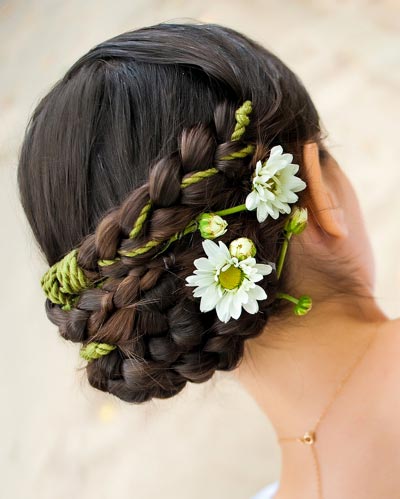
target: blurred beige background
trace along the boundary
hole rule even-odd
[[[0,497],[6,499],[205,499],[246,499],[267,483],[279,477],[280,455],[271,426],[253,401],[224,373],[205,385],[192,385],[175,399],[134,407],[87,387],[84,373],[77,370],[81,365],[77,346],[63,341],[45,317],[39,279],[46,268],[37,251],[18,203],[15,180],[18,149],[29,116],[40,98],[78,57],[97,43],[121,32],[162,21],[189,18],[225,24],[248,34],[278,54],[304,81],[315,101],[330,135],[329,144],[358,191],[376,257],[377,284],[376,295],[383,309],[390,317],[398,317],[400,306],[400,194],[399,127],[400,105],[400,13],[398,1],[271,0],[191,1],[176,0],[44,1],[0,1],[0,189],[2,281],[1,291],[1,380]]]

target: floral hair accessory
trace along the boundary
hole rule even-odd
[[[248,238],[242,237],[235,240],[231,242],[229,246],[229,250],[230,254],[240,260],[246,259],[248,257],[254,257],[256,254],[256,248],[252,240]]]
[[[298,171],[300,165],[292,164],[293,157],[290,153],[283,153],[282,146],[278,145],[271,149],[270,155],[263,165],[262,161],[257,161],[255,173],[253,179],[253,189],[246,199],[246,207],[249,211],[257,209],[257,218],[260,223],[265,221],[269,214],[273,219],[277,219],[280,213],[290,214],[291,209],[288,203],[295,203],[298,199],[296,192],[305,189],[306,183],[295,175]]]
[[[312,300],[310,296],[306,295],[301,295],[298,299],[292,296],[285,293],[278,293],[278,297],[286,300],[294,304],[293,311],[295,315],[302,316],[307,314],[312,308]]]
[[[263,300],[267,298],[265,290],[256,284],[266,275],[270,274],[274,267],[279,280],[287,252],[289,242],[293,234],[297,235],[304,231],[307,225],[308,212],[306,208],[295,207],[292,214],[286,221],[283,232],[284,240],[278,260],[277,266],[273,263],[267,265],[255,263],[256,247],[252,240],[244,237],[233,240],[230,244],[228,249],[224,243],[219,241],[219,247],[215,242],[207,240],[203,241],[203,248],[208,258],[200,258],[193,261],[196,268],[193,275],[186,278],[187,286],[194,286],[193,294],[194,298],[201,298],[200,311],[207,312],[215,308],[218,318],[223,322],[239,318],[242,308],[252,314],[258,312],[259,308],[257,300]],[[294,303],[293,313],[299,316],[306,315],[312,308],[312,300],[310,296],[304,295],[296,298],[286,293],[278,292],[277,297]],[[229,215],[243,210],[244,204],[236,207],[216,212],[220,215]]]
[[[308,216],[308,212],[306,208],[298,208],[296,207],[291,215],[287,220],[284,227],[284,240],[278,260],[277,270],[276,270],[278,279],[280,278],[282,270],[288,247],[289,242],[293,234],[297,235],[304,231],[307,225]],[[296,298],[286,293],[278,293],[278,297],[286,300],[294,304],[293,310],[294,314],[299,316],[306,315],[312,308],[312,298],[308,295],[303,295],[298,298]]]
[[[277,265],[273,262],[257,263],[255,259],[256,247],[251,239],[241,237],[232,241],[228,248],[221,240],[217,245],[213,240],[227,233],[228,222],[222,217],[245,211],[257,210],[258,222],[264,222],[269,215],[275,219],[282,213],[292,213],[289,204],[297,201],[298,197],[295,193],[304,189],[307,184],[295,176],[300,166],[291,163],[293,158],[291,154],[285,153],[279,144],[271,149],[269,158],[265,162],[258,161],[252,179],[252,189],[245,200],[245,204],[230,207],[211,213],[201,213],[187,224],[183,229],[165,240],[149,239],[140,246],[132,249],[119,248],[113,258],[97,260],[100,278],[92,281],[80,266],[78,258],[79,249],[75,248],[52,266],[41,279],[42,287],[49,301],[67,313],[76,306],[82,292],[95,286],[101,287],[107,279],[100,269],[114,264],[124,258],[135,258],[159,247],[160,251],[151,256],[155,259],[174,242],[198,230],[204,239],[202,244],[207,256],[193,261],[196,268],[193,275],[186,278],[187,286],[194,286],[193,295],[201,298],[200,310],[206,312],[215,308],[220,321],[226,322],[231,318],[238,319],[243,309],[252,314],[259,310],[258,301],[266,299],[268,295],[263,288],[256,284],[275,269],[279,280],[291,236],[302,232],[307,224],[307,210],[296,208],[286,222],[283,233],[284,239]],[[230,140],[239,142],[238,149],[221,158],[224,162],[252,155],[256,149],[254,144],[243,145],[242,139],[250,120],[249,116],[252,112],[252,101],[245,101],[235,112],[236,123]],[[80,350],[81,357],[90,361],[108,354],[119,346],[89,341]],[[153,204],[150,198],[143,206],[129,234],[129,239],[135,239],[142,234],[146,222],[153,210]],[[296,315],[305,315],[312,307],[312,300],[307,294],[297,298],[278,291],[276,297],[292,302],[296,306],[292,309]],[[207,169],[196,171],[184,176],[180,186],[182,190],[221,172],[213,166]]]
[[[286,234],[295,234],[297,235],[304,231],[307,225],[308,215],[307,208],[298,208],[296,207],[293,212],[291,217],[287,221],[285,225],[285,230]]]
[[[227,229],[227,222],[221,217],[213,213],[204,213],[198,217],[198,224],[201,235],[204,239],[213,239],[221,236],[226,233]]]
[[[304,231],[307,225],[308,215],[307,208],[297,208],[296,206],[291,216],[287,220],[284,227],[284,241],[281,250],[277,266],[277,277],[279,278],[281,274],[288,247],[289,242],[293,234],[297,235]]]
[[[266,291],[255,283],[262,280],[264,276],[270,274],[274,268],[270,265],[258,264],[253,256],[255,247],[251,239],[242,238],[242,243],[245,239],[249,250],[247,254],[243,251],[244,245],[240,244],[235,244],[238,240],[231,242],[230,249],[221,241],[217,244],[209,239],[202,242],[203,248],[207,256],[194,260],[196,268],[193,275],[186,278],[187,286],[197,287],[193,292],[194,297],[200,297],[200,311],[207,312],[215,308],[218,318],[223,322],[228,322],[230,318],[238,319],[243,307],[250,315],[258,312],[259,308],[257,300],[263,300],[267,298]],[[241,246],[240,259],[234,255],[235,250]]]

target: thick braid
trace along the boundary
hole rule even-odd
[[[243,102],[243,105],[238,108],[235,113],[236,122],[234,130],[231,137],[231,141],[237,141],[241,139],[246,129],[250,122],[249,114],[252,112],[252,105],[250,100]],[[181,182],[181,189],[183,189],[215,174],[219,172],[217,168],[210,168],[212,169],[198,171],[192,174]],[[124,256],[133,257],[144,254],[160,244],[162,242],[155,240],[147,242],[145,245],[132,251],[119,250],[119,254]],[[241,159],[253,153],[254,151],[254,145],[250,144],[238,151],[232,153],[221,158],[223,160],[232,160],[240,158]],[[144,214],[144,219],[139,228],[141,228],[149,211],[148,209]],[[176,239],[177,233],[170,242]]]
[[[53,303],[63,305],[64,310],[69,310],[76,300],[77,296],[82,291],[90,286],[83,270],[79,266],[77,262],[77,250],[74,249],[60,261],[53,265],[42,278],[41,284],[44,291],[49,300]],[[250,120],[248,116],[252,111],[251,101],[245,101],[243,105],[235,111],[236,122],[234,130],[231,137],[232,141],[239,140],[243,135]],[[152,208],[152,202],[150,199],[143,207],[135,222],[133,227],[129,234],[129,239],[135,239],[140,233]],[[209,168],[211,169],[197,171],[184,178],[181,183],[181,189],[184,189],[213,175],[218,172],[218,168]],[[162,241],[156,240],[152,240],[147,242],[141,247],[131,251],[125,250],[119,250],[118,253],[122,256],[133,257],[144,254],[159,245]],[[226,160],[242,158],[253,152],[255,146],[249,145],[239,151],[230,154],[220,159]],[[113,259],[98,259],[98,267],[106,267],[112,265],[121,259],[117,257]]]
[[[202,171],[196,172],[183,180],[180,185],[182,190],[184,189],[214,175],[219,169],[213,168]],[[156,240],[150,240],[142,246],[136,249],[131,251],[125,250],[118,250],[118,253],[123,256],[131,257],[135,257],[139,255],[142,255],[156,247],[160,245],[164,241]],[[166,248],[171,243],[177,240],[180,236],[185,235],[192,231],[196,228],[193,223],[189,223],[187,227],[181,231],[177,232],[166,241]]]
[[[252,105],[251,101],[247,100],[236,110],[235,115],[236,122],[234,130],[231,137],[231,141],[237,141],[241,139],[250,121],[249,115],[252,111]],[[189,177],[183,180],[181,184],[182,189],[217,173],[218,173],[218,169],[212,167],[211,169],[199,171],[194,173]],[[143,208],[129,236],[132,240],[139,234],[153,205],[150,200]],[[248,145],[239,151],[238,151],[223,157],[222,160],[227,160],[239,158],[243,158],[250,154],[254,151],[254,145]],[[155,241],[149,241],[145,246],[133,252],[120,252],[121,255],[133,257],[145,253],[157,245]]]
[[[181,189],[183,189],[213,175],[219,171],[215,168],[205,170],[196,172],[184,179],[181,184]],[[129,239],[133,239],[139,235],[153,204],[150,200],[143,208],[129,235]],[[162,241],[157,240],[147,241],[144,246],[131,251],[125,250],[119,250],[118,253],[123,256],[134,257],[144,254],[152,249],[162,243]],[[113,260],[105,260],[103,259],[98,261],[98,265],[102,267],[111,265],[120,259],[118,257]],[[178,232],[167,241],[167,245],[177,239]]]

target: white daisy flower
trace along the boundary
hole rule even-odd
[[[228,322],[230,318],[238,319],[241,314],[242,306],[250,315],[258,312],[259,308],[257,300],[263,300],[267,298],[266,291],[255,283],[272,272],[273,266],[265,264],[257,264],[255,258],[251,256],[240,260],[230,254],[228,247],[220,240],[217,245],[214,241],[207,239],[202,242],[207,258],[203,257],[193,261],[196,268],[193,275],[186,278],[187,286],[194,286],[193,297],[201,297],[200,308],[201,312],[208,312],[215,308],[218,318],[223,322]]]
[[[257,209],[257,218],[260,223],[266,220],[269,214],[272,218],[277,219],[280,213],[284,213],[288,214],[292,211],[288,203],[295,203],[298,199],[296,192],[303,190],[306,186],[306,182],[295,176],[299,169],[299,165],[291,163],[293,159],[292,154],[288,153],[283,154],[283,148],[279,145],[272,148],[268,159],[263,165],[261,161],[257,161],[253,182],[252,192],[246,197],[246,208],[251,211]]]

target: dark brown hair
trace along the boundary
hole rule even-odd
[[[64,338],[76,342],[100,341],[119,346],[109,354],[89,363],[86,368],[90,384],[130,402],[143,402],[154,397],[167,398],[179,392],[187,382],[204,382],[217,370],[231,370],[237,366],[243,354],[244,341],[259,334],[270,316],[280,312],[282,300],[276,300],[277,289],[288,292],[284,275],[278,283],[275,272],[261,281],[268,295],[255,316],[243,311],[239,319],[221,323],[214,312],[202,313],[184,279],[193,271],[193,260],[203,255],[200,233],[191,234],[172,244],[165,253],[157,256],[157,248],[135,258],[123,257],[112,266],[98,267],[97,259],[113,259],[120,248],[132,250],[150,239],[168,238],[202,212],[220,210],[243,203],[251,187],[251,174],[257,160],[266,158],[272,146],[279,144],[300,164],[299,176],[305,180],[301,169],[303,144],[308,141],[320,141],[319,117],[310,98],[300,81],[276,56],[244,36],[228,28],[207,24],[161,24],[122,34],[100,44],[79,59],[40,102],[29,123],[20,156],[18,178],[21,200],[34,234],[49,264],[54,264],[72,249],[79,247],[78,261],[89,279],[109,277],[103,287],[83,291],[75,307],[68,311],[46,300],[46,312]],[[258,262],[277,261],[286,215],[258,224],[254,212],[242,212],[228,217],[229,231],[220,239],[226,243],[239,236],[250,237],[256,244]],[[254,104],[250,123],[241,141],[230,140],[235,123],[235,111],[247,98]],[[128,236],[142,208],[150,199],[154,206],[139,237],[132,240]],[[218,173],[184,189],[180,185],[184,174],[216,167]],[[256,145],[254,155],[227,161],[221,158],[250,144]],[[304,199],[306,191],[299,194],[299,205]]]

